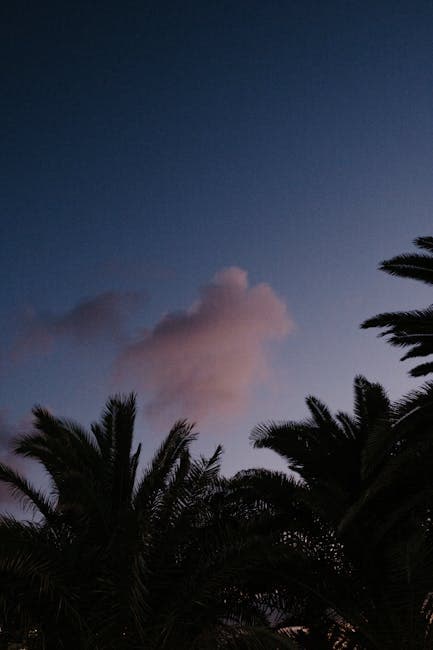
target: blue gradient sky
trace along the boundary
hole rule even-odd
[[[106,337],[84,347],[63,341],[52,352],[12,361],[10,351],[28,313],[60,316],[84,300],[108,292],[137,292],[142,298],[127,323],[129,335],[156,325],[164,314],[190,307],[218,270],[235,266],[247,270],[252,287],[264,281],[285,304],[297,328],[283,340],[265,345],[272,371],[269,381],[250,387],[250,402],[239,415],[220,413],[198,422],[202,435],[196,450],[208,451],[220,440],[226,449],[225,472],[253,465],[282,466],[273,455],[249,449],[248,432],[256,422],[269,418],[302,418],[305,396],[313,392],[335,408],[350,409],[354,374],[382,381],[394,398],[418,384],[398,361],[398,352],[357,327],[364,318],[388,309],[423,306],[432,301],[427,287],[387,277],[376,270],[378,261],[409,249],[414,236],[433,234],[433,4],[426,1],[348,1],[124,2],[33,3],[18,0],[2,10],[0,47],[3,72],[1,116],[1,326],[0,407],[11,425],[27,415],[34,402],[46,404],[57,413],[86,422],[97,417],[109,392],[118,389],[113,373],[117,343]],[[140,412],[138,431],[149,454],[164,433]],[[140,391],[140,406],[147,397]]]

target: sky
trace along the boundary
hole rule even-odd
[[[31,407],[40,402],[56,414],[88,424],[98,417],[109,394],[134,390],[138,396],[137,442],[142,440],[147,460],[178,417],[195,421],[200,434],[194,450],[209,454],[220,441],[226,450],[222,469],[229,475],[243,468],[261,466],[282,470],[283,462],[271,452],[252,449],[248,437],[253,425],[268,420],[300,419],[306,415],[304,398],[313,393],[335,409],[351,409],[353,377],[359,373],[383,383],[394,400],[418,385],[395,350],[358,324],[378,312],[426,306],[432,299],[427,286],[386,276],[376,269],[381,260],[411,249],[414,237],[433,234],[433,5],[431,1],[323,0],[103,2],[36,3],[17,0],[0,9],[0,50],[2,65],[0,211],[1,312],[0,317],[0,454],[9,461],[9,439],[29,426]]]

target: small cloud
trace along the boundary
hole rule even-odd
[[[101,339],[119,342],[124,341],[126,324],[129,317],[136,309],[141,300],[141,295],[133,292],[119,292],[109,291],[81,301],[69,310],[58,314],[37,312],[31,309],[25,313],[21,323],[20,331],[13,345],[12,352],[12,359],[16,361],[37,354],[45,354],[50,353],[58,342],[65,341],[75,344],[85,345]]]
[[[187,310],[168,314],[134,343],[127,346],[118,357],[116,365],[116,380],[126,380],[139,390],[143,390],[150,396],[145,413],[155,421],[165,422],[172,417],[186,417],[194,419],[240,413],[246,405],[253,387],[267,378],[271,371],[267,343],[284,339],[294,327],[286,306],[269,285],[263,283],[250,287],[246,271],[234,266],[218,272],[211,283],[201,289],[199,299]]]

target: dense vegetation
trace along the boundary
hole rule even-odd
[[[177,422],[151,461],[140,471],[140,446],[134,447],[135,400],[133,396],[110,398],[100,420],[88,431],[37,406],[34,410],[34,430],[15,441],[15,454],[39,462],[49,478],[50,489],[45,495],[11,467],[0,465],[0,479],[37,514],[28,520],[3,516],[0,521],[0,648],[21,647],[52,650],[176,650],[274,648],[375,650],[433,649],[433,381],[393,404],[382,387],[359,376],[354,380],[354,414],[333,413],[314,396],[307,399],[310,417],[302,422],[268,423],[256,427],[251,435],[254,446],[270,448],[285,459],[294,476],[262,470],[246,470],[229,479],[220,476],[220,448],[209,458],[193,458],[189,448],[196,434],[187,422]],[[433,354],[433,321],[431,307],[423,311],[380,314],[362,325],[383,327],[392,344],[410,348],[405,358]],[[429,254],[401,255],[382,264],[384,271],[433,284],[433,238],[419,238],[415,243]],[[433,362],[415,367],[413,375],[432,372]]]

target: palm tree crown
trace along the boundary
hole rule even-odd
[[[37,510],[37,520],[23,522],[4,515],[0,521],[0,602],[6,622],[19,620],[24,628],[37,626],[44,649],[134,650],[287,647],[290,640],[270,629],[269,610],[276,598],[277,573],[278,537],[266,523],[266,509],[258,512],[255,503],[237,500],[235,487],[220,475],[221,446],[208,458],[193,459],[189,448],[196,435],[185,420],[176,423],[150,463],[137,475],[141,447],[133,448],[133,434],[136,408],[134,396],[110,398],[100,421],[87,432],[76,423],[56,418],[43,408],[34,408],[35,431],[17,440],[16,453],[40,462],[49,477],[50,489],[47,495],[33,487],[24,477],[5,465],[0,465],[0,479]]]
[[[431,578],[433,539],[431,520],[433,484],[431,474],[433,463],[433,441],[430,434],[433,423],[433,382],[397,403],[391,403],[382,387],[357,376],[354,386],[355,398],[353,416],[339,411],[334,416],[323,403],[311,396],[306,401],[311,416],[302,422],[268,423],[254,428],[252,436],[255,446],[272,449],[284,457],[299,477],[297,498],[310,514],[309,527],[304,526],[305,548],[322,549],[318,571],[305,572],[303,579],[306,588],[323,608],[319,619],[326,628],[325,647],[343,647],[357,650],[370,648],[415,650],[433,648],[432,601],[433,582]],[[345,645],[338,646],[326,645],[334,634]]]

